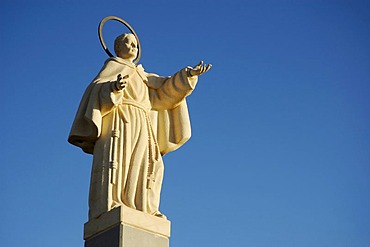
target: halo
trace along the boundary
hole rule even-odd
[[[115,16],[107,16],[99,23],[98,30],[99,39],[102,46],[105,51],[108,55],[110,57],[114,57],[114,55],[110,52],[105,43],[104,40],[102,33],[103,27],[105,23],[106,22],[110,20],[114,20],[119,22],[126,26],[135,37],[137,41],[138,51],[137,57],[136,58],[133,62],[136,64],[138,63],[141,57],[141,47],[139,39],[135,31],[134,30],[127,22],[120,18]]]

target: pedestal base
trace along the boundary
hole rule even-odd
[[[122,206],[102,215],[97,219],[91,220],[85,224],[84,231],[85,247],[154,247],[169,247],[170,225],[170,221],[146,214],[145,213]]]

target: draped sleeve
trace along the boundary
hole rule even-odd
[[[197,77],[187,77],[186,69],[181,70],[171,77],[163,77],[153,74],[147,74],[150,100],[152,107],[151,116],[153,128],[155,129],[156,135],[160,150],[162,155],[175,150],[182,146],[191,136],[191,127],[186,98],[195,88],[197,81]]]
[[[111,59],[108,59],[101,70],[95,78],[89,85],[85,91],[81,101],[74,120],[71,129],[68,139],[70,143],[81,148],[85,152],[91,154],[93,153],[95,143],[101,133],[102,118],[111,111],[114,105],[119,104],[122,96],[122,92],[114,91],[113,87],[116,79],[117,74],[122,72],[123,66]]]

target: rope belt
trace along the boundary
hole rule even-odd
[[[147,175],[147,189],[151,189],[153,184],[155,181],[155,177],[154,173],[155,169],[155,164],[159,159],[160,152],[159,154],[158,144],[155,137],[155,133],[153,129],[148,109],[142,105],[136,102],[128,100],[125,100],[121,103],[124,105],[130,105],[143,110],[145,114],[146,124],[148,131],[148,163],[149,163]],[[117,169],[116,153],[117,151],[116,143],[120,137],[119,132],[119,126],[118,122],[119,115],[117,109],[114,109],[115,113],[114,114],[112,134],[113,144],[113,149],[111,165],[112,171],[112,176],[115,175],[114,170]],[[116,180],[112,177],[112,182]]]

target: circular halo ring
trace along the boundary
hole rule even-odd
[[[103,27],[105,23],[106,22],[110,20],[114,20],[119,22],[126,26],[130,31],[136,38],[138,47],[138,53],[136,58],[133,62],[136,64],[138,63],[141,57],[141,47],[139,39],[135,31],[134,30],[127,22],[120,18],[115,16],[107,16],[99,23],[98,30],[99,39],[102,46],[105,51],[108,55],[110,57],[114,57],[114,55],[110,52],[105,43],[104,40],[102,33]]]

